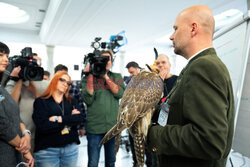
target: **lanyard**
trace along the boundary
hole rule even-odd
[[[64,116],[64,98],[62,101],[62,108],[57,102],[57,104],[61,111],[63,116]]]
[[[182,79],[184,73],[185,73],[187,66],[181,71],[181,72],[174,86],[171,91],[170,91],[166,97],[166,99],[169,99],[173,93],[173,91],[174,93],[176,89],[179,85]]]

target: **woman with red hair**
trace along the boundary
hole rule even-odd
[[[76,101],[68,96],[68,93],[70,89],[71,81],[70,77],[67,72],[57,72],[54,76],[45,92],[40,97],[35,100],[34,105],[33,119],[36,126],[35,143],[35,147],[34,154],[36,167],[45,167],[52,166],[57,167],[61,166],[66,167],[76,167],[77,160],[78,156],[78,148],[77,144],[80,144],[77,131],[77,126],[84,122],[84,116],[78,109],[78,105]]]

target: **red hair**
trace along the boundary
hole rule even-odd
[[[58,71],[54,76],[51,81],[49,85],[42,95],[40,96],[45,98],[47,99],[52,96],[52,95],[55,91],[56,90],[59,79],[64,75],[67,75],[69,78],[71,82],[71,79],[69,75],[66,71]],[[70,98],[68,94],[70,89],[70,87],[69,85],[65,93],[65,96],[68,102],[69,100],[69,103],[71,99]]]

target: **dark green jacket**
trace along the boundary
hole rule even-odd
[[[155,151],[159,156],[160,166],[173,167],[224,167],[226,163],[226,158],[230,151],[234,129],[234,103],[232,85],[228,70],[221,60],[218,58],[214,49],[210,48],[202,52],[192,59],[182,71],[170,95],[169,102],[170,107],[167,125],[164,127],[158,126],[154,126],[149,129],[148,142],[149,148]]]
[[[95,78],[94,76],[94,93],[93,95],[89,94],[88,90],[86,89],[87,83],[87,82],[86,78],[83,79],[82,88],[83,99],[87,106],[87,118],[86,116],[87,121],[86,128],[87,132],[94,134],[100,134],[105,133],[115,125],[117,121],[117,118],[119,106],[119,100],[123,95],[125,88],[124,82],[122,77],[121,74],[117,73],[109,72],[108,74],[109,78],[113,80],[113,82],[119,86],[119,90],[118,94],[114,95],[107,86],[106,81],[102,78]]]

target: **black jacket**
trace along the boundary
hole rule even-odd
[[[34,152],[51,147],[63,147],[74,142],[78,144],[80,143],[77,130],[77,125],[81,124],[84,120],[84,114],[76,114],[72,115],[72,110],[76,107],[79,111],[79,107],[73,98],[71,104],[67,101],[65,96],[63,102],[59,103],[61,104],[56,103],[53,97],[47,99],[41,98],[37,98],[34,103],[34,111],[32,117],[34,122],[36,126],[35,143],[35,148]],[[61,123],[48,121],[50,116],[62,116],[63,122]],[[62,135],[61,132],[65,125],[70,126],[69,134]],[[64,116],[62,110],[62,105],[64,102]]]

